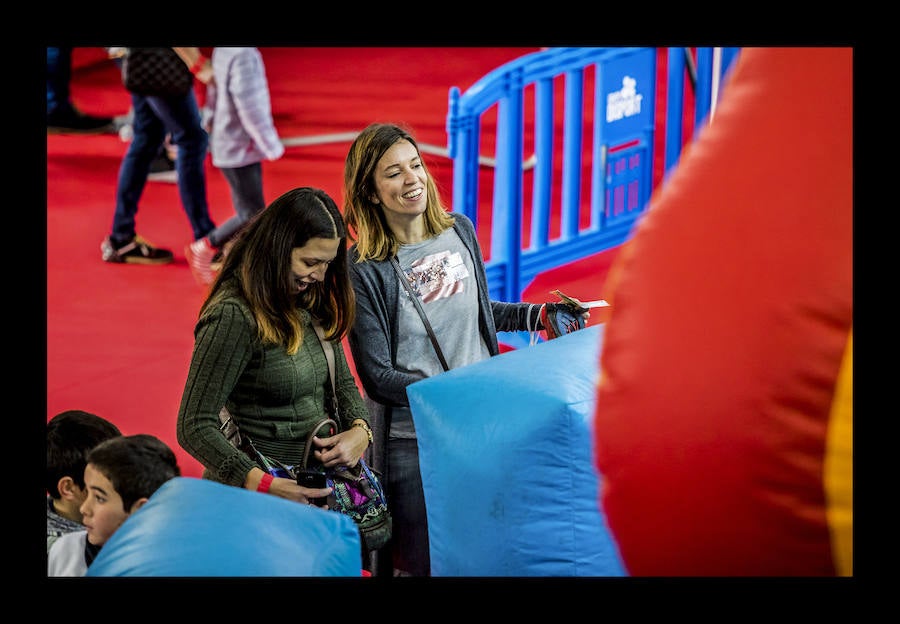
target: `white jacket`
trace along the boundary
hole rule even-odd
[[[262,56],[257,47],[214,47],[211,58],[215,83],[208,84],[204,112],[205,123],[210,135],[210,150],[213,165],[220,168],[233,168],[267,160],[276,160],[282,156],[285,149],[274,124],[269,90]]]
[[[71,577],[86,576],[87,566],[85,559],[85,550],[87,535],[86,529],[63,534],[54,542],[48,553],[48,577]]]

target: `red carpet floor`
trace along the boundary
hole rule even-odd
[[[157,245],[170,248],[177,254],[175,264],[155,267],[116,265],[101,262],[99,245],[111,226],[118,166],[127,146],[116,135],[78,136],[47,135],[47,418],[65,409],[81,409],[97,413],[116,423],[125,434],[154,433],[174,448],[185,476],[200,476],[201,466],[177,446],[175,422],[193,342],[193,325],[205,291],[193,281],[182,250],[192,238],[173,183],[149,182],[137,215],[138,233]],[[394,121],[410,126],[420,143],[445,147],[448,88],[456,85],[463,91],[489,71],[536,48],[263,48],[276,124],[283,139],[359,131],[371,121]],[[290,147],[280,161],[264,164],[264,185],[268,201],[295,186],[321,186],[340,203],[343,161],[349,142]],[[122,115],[128,111],[129,97],[120,84],[117,66],[105,58],[102,47],[76,49],[72,99],[82,110],[95,114]],[[555,287],[582,299],[598,298],[615,249],[538,276],[525,292],[524,299],[537,302],[554,299],[548,292]],[[221,222],[233,212],[224,177],[207,161],[208,194],[214,221]],[[426,158],[448,205],[452,197],[451,161],[438,155]],[[485,245],[490,233],[479,231],[479,237]]]

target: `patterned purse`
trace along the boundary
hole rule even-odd
[[[304,471],[316,471],[324,474],[327,487],[333,487],[333,493],[327,497],[328,508],[342,513],[353,519],[357,524],[363,549],[369,551],[377,550],[387,544],[392,534],[392,519],[388,508],[384,491],[375,471],[361,458],[356,466],[349,468],[333,469],[320,466],[313,466],[310,461],[313,445],[312,440],[314,436],[330,437],[339,431],[337,421],[330,419],[325,419],[318,424],[309,435],[300,469]]]
[[[128,48],[122,63],[122,74],[123,84],[129,92],[145,96],[180,97],[188,93],[193,86],[194,78],[186,64],[171,47],[155,47],[153,48]]]
[[[334,469],[311,465],[313,446],[312,438],[318,435],[329,437],[340,431],[337,418],[340,407],[335,390],[333,345],[325,338],[321,324],[314,318],[313,326],[327,360],[331,393],[329,411],[336,417],[322,420],[313,429],[308,436],[300,469],[305,472],[314,471],[324,473],[327,487],[332,487],[333,491],[327,501],[329,508],[340,512],[352,518],[357,524],[363,549],[369,551],[378,550],[388,543],[392,535],[392,518],[388,508],[386,496],[376,471],[369,466],[361,456],[356,466],[349,468]]]

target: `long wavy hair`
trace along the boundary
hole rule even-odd
[[[344,174],[344,213],[347,224],[353,231],[352,236],[357,243],[358,263],[371,259],[380,261],[396,255],[400,243],[389,228],[381,205],[373,203],[372,198],[377,194],[374,176],[377,164],[388,149],[399,141],[405,140],[412,144],[421,159],[421,153],[415,140],[408,131],[398,125],[387,123],[372,123],[361,132],[352,143],[345,161]],[[426,233],[432,238],[453,225],[454,217],[445,209],[433,179],[423,159],[422,164],[427,176],[426,189],[426,209],[424,215]]]
[[[334,200],[323,190],[309,187],[291,189],[273,201],[243,229],[225,258],[222,268],[200,310],[200,316],[216,301],[228,295],[232,283],[247,301],[256,321],[258,336],[263,343],[283,344],[289,354],[296,354],[303,339],[302,320],[297,311],[301,307],[320,321],[329,340],[341,340],[346,336],[355,318],[355,295],[349,280],[347,257],[347,228]],[[337,254],[326,270],[324,280],[316,283],[297,295],[292,294],[291,254],[293,249],[305,246],[311,238],[340,239]]]

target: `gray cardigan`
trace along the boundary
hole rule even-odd
[[[359,378],[369,398],[385,406],[409,406],[405,387],[423,377],[394,370],[400,285],[397,275],[388,260],[359,262],[357,248],[354,244],[350,249],[350,275],[357,298],[356,320],[350,333],[348,341]],[[524,331],[528,329],[527,316],[530,304],[490,301],[483,258],[472,221],[460,213],[454,213],[455,223],[453,227],[468,250],[476,270],[475,276],[478,290],[480,332],[492,356],[499,354],[497,331]],[[532,308],[532,327],[541,328],[538,306]]]

